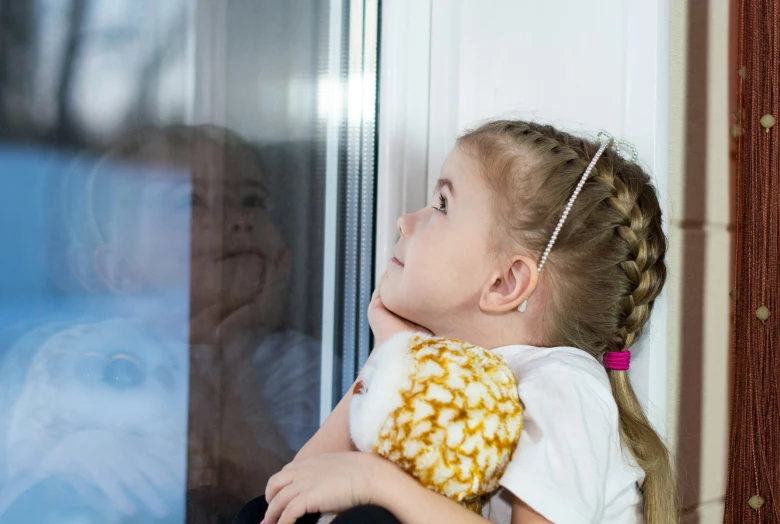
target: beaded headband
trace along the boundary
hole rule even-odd
[[[635,163],[638,157],[638,152],[635,146],[627,141],[615,140],[613,136],[601,130],[597,136],[601,145],[581,177],[573,193],[569,199],[540,260],[538,267],[538,275],[542,272],[551,251],[576,199],[599,159],[611,144],[621,157]],[[630,351],[606,352],[603,358],[603,364],[607,369],[624,370],[629,369]],[[528,298],[518,307],[518,312],[526,312]]]

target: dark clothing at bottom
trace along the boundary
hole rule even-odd
[[[338,515],[332,522],[332,524],[401,524],[389,511],[375,505],[364,505],[352,508]],[[245,505],[233,521],[233,524],[258,524],[262,521],[268,506],[264,497],[257,497]],[[296,524],[316,524],[321,514],[308,514],[296,520]]]

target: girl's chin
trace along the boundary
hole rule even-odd
[[[400,317],[405,320],[418,325],[427,329],[426,322],[427,324],[427,319],[417,313],[413,311],[408,308],[400,307],[395,307],[391,304],[389,305],[385,302],[385,307],[392,313]]]
[[[380,286],[380,294],[384,307],[390,312],[403,319],[425,327],[426,320],[430,320],[429,315],[424,315],[425,311],[420,311],[420,305],[421,301],[410,297],[408,294],[404,294],[398,286],[394,285],[390,278],[386,278]]]

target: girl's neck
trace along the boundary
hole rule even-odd
[[[433,331],[436,336],[463,340],[475,345],[491,350],[500,347],[511,345],[539,345],[532,322],[538,325],[535,318],[517,318],[525,314],[517,313],[510,313],[498,316],[492,315],[487,315],[480,313],[478,318],[468,321],[457,322]]]

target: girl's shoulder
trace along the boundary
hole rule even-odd
[[[615,438],[618,432],[618,411],[606,371],[599,361],[584,351],[570,347],[556,347],[548,348],[518,345],[495,348],[495,352],[505,360],[514,373],[518,383],[519,396],[527,408],[525,416],[545,425],[556,426],[555,419],[566,419],[584,414],[589,418],[591,430],[599,426],[604,437]]]
[[[619,429],[617,405],[612,394],[611,385],[605,369],[597,359],[583,351],[572,347],[557,347],[549,348],[515,345],[494,349],[507,363],[514,373],[517,380],[519,397],[526,407],[524,417],[534,426],[544,427],[551,436],[562,430],[567,435],[572,427],[572,419],[587,420],[587,428],[581,428],[583,432],[592,434],[595,438],[610,441],[617,441]],[[583,438],[581,433],[574,441]]]
[[[637,515],[641,499],[637,486],[644,479],[644,473],[620,443],[618,412],[606,371],[597,359],[576,348],[542,348],[527,346],[507,346],[494,350],[503,357],[517,377],[519,397],[525,405],[523,431],[516,451],[501,481],[501,485],[550,520],[556,522],[639,522]],[[619,515],[618,519],[610,519],[607,515]]]
[[[558,385],[570,388],[584,389],[595,394],[609,405],[614,405],[609,379],[603,365],[595,358],[582,350],[571,347],[539,347],[523,345],[512,345],[494,349],[493,351],[503,357],[515,374],[521,388],[539,385],[547,389],[553,389]]]

